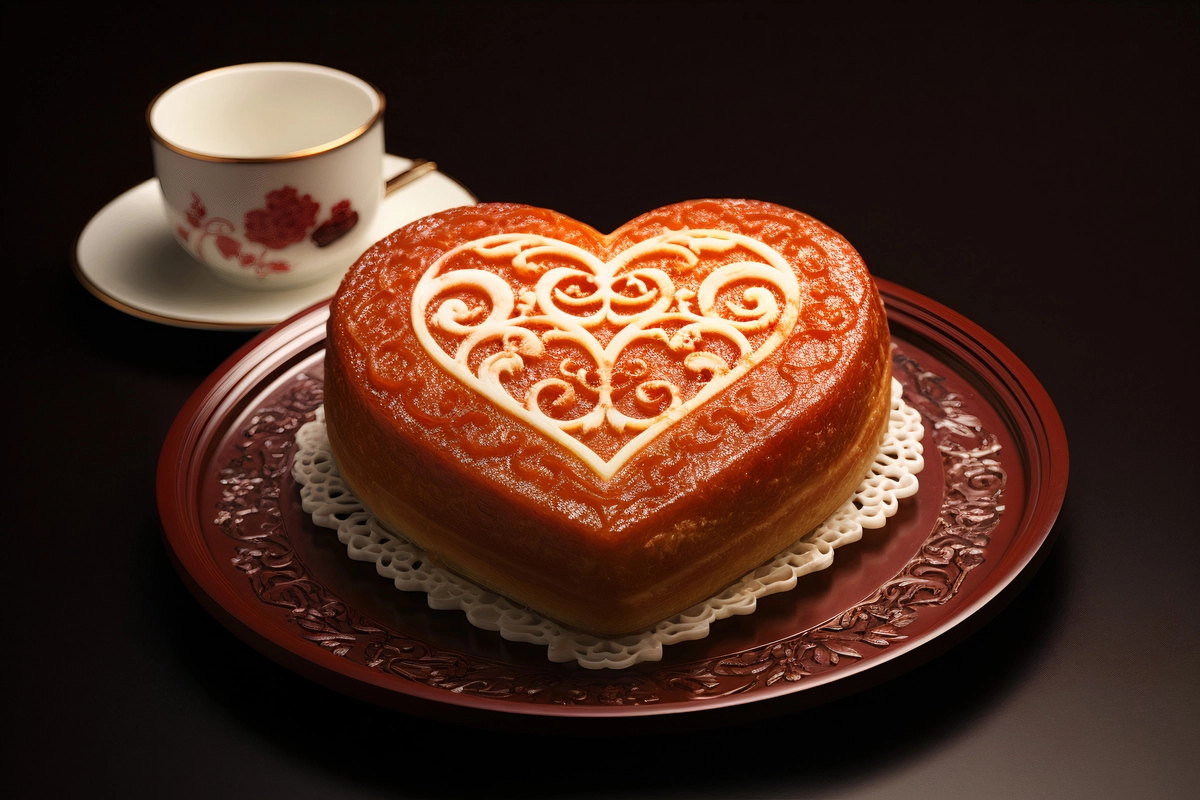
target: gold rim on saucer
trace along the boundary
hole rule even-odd
[[[109,306],[129,315],[149,321],[176,327],[195,329],[237,331],[254,331],[269,328],[279,322],[247,322],[227,323],[191,320],[166,316],[143,310],[127,304],[107,294],[88,278],[79,264],[77,255],[79,239],[82,235],[82,230],[75,239],[70,258],[72,272],[76,278],[88,292]]]

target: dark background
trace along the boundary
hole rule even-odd
[[[11,728],[8,775],[26,797],[147,792],[172,797],[446,797],[496,794],[557,797],[1181,797],[1200,782],[1200,627],[1197,623],[1196,404],[1197,57],[1200,27],[1194,5],[1162,3],[769,6],[765,4],[374,4],[247,6],[216,3],[128,7],[9,4],[4,17],[7,134],[5,192],[10,357],[6,560],[5,727]],[[244,645],[204,612],[175,574],[161,544],[154,492],[155,461],[170,423],[193,389],[250,335],[182,330],[133,319],[100,303],[76,283],[69,266],[74,236],[108,200],[153,175],[143,110],[160,89],[201,70],[259,59],[313,61],[357,73],[386,92],[388,152],[433,159],[480,198],[548,206],[607,230],[656,206],[701,196],[753,197],[804,210],[854,242],[875,274],[949,305],[1005,342],[1039,377],[1060,410],[1071,447],[1071,480],[1052,552],[1022,593],[978,633],[937,659],[879,687],[808,711],[715,731],[649,738],[585,739],[493,733],[415,719],[354,701],[296,676]]]

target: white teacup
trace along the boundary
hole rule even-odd
[[[376,88],[355,76],[330,68],[305,63],[271,62],[231,66],[196,75],[162,92],[147,109],[155,166],[171,227],[181,245],[228,283],[260,289],[288,288],[314,282],[349,266],[372,242],[366,240],[385,191],[380,172],[384,155],[383,114],[386,100]]]

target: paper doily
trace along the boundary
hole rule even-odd
[[[719,594],[661,622],[643,632],[611,639],[576,632],[430,563],[421,548],[380,522],[352,492],[339,473],[327,438],[323,408],[317,409],[317,419],[298,429],[292,475],[300,485],[303,509],[318,526],[335,530],[353,560],[375,562],[378,574],[393,581],[398,590],[425,592],[431,609],[464,611],[472,626],[499,632],[505,639],[545,646],[551,662],[576,661],[587,669],[621,669],[645,661],[661,660],[663,646],[706,637],[713,622],[730,616],[754,613],[758,598],[793,589],[800,576],[825,569],[832,563],[835,549],[861,539],[863,528],[878,529],[896,512],[899,500],[917,493],[917,475],[924,466],[921,441],[924,431],[920,414],[902,401],[902,386],[893,378],[889,427],[876,459],[852,498],[818,527],[760,567],[746,575]]]

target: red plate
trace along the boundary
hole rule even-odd
[[[461,612],[430,610],[422,593],[400,593],[369,564],[351,561],[333,531],[317,527],[303,512],[290,470],[295,431],[321,402],[327,303],[312,308],[259,335],[233,355],[199,387],[180,413],[164,444],[156,481],[167,548],[183,580],[206,608],[233,632],[271,659],[321,684],[371,702],[439,719],[500,728],[554,725],[568,732],[713,726],[807,707],[880,682],[938,653],[1004,604],[1040,563],[1065,493],[1068,463],[1066,437],[1056,410],[1038,381],[1009,350],[973,323],[930,299],[880,280],[895,348],[894,373],[926,423],[926,466],[918,495],[905,501],[888,526],[839,551],[831,569],[802,578],[796,590],[762,599],[755,614],[718,621],[704,640],[665,647],[663,660],[613,672],[550,663],[543,647],[504,641],[499,634],[473,628]]]

